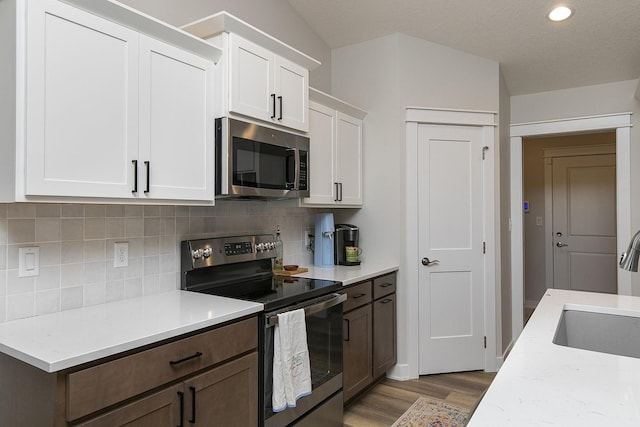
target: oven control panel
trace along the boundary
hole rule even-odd
[[[276,247],[274,235],[251,235],[247,236],[242,236],[202,239],[182,241],[181,257],[182,269],[183,272],[195,269],[213,266],[275,257],[276,253],[275,247]]]
[[[253,246],[251,242],[241,242],[239,243],[226,243],[224,246],[224,252],[226,256],[240,255],[245,254],[249,254],[253,253]]]

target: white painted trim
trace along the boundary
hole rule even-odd
[[[418,184],[417,180],[418,123],[483,126],[483,137],[486,145],[490,147],[490,154],[495,150],[495,123],[497,115],[492,112],[476,112],[453,110],[443,110],[420,108],[406,108],[406,115],[406,198],[406,259],[407,289],[405,305],[407,316],[407,362],[409,367],[403,374],[409,378],[417,378],[419,374],[419,348],[420,324],[411,320],[419,318],[419,306],[415,303],[419,298],[419,265],[418,236],[414,230],[418,230]],[[485,370],[491,372],[498,370],[496,312],[496,267],[497,245],[495,227],[495,218],[497,214],[495,207],[495,156],[490,155],[485,159],[484,178],[485,191],[484,222],[485,239],[487,246],[487,253],[485,260],[484,326],[487,343],[485,354]],[[470,119],[471,123],[465,122]]]
[[[512,124],[510,128],[510,137],[526,136],[528,137],[535,136],[569,133],[579,133],[632,126],[630,119],[631,112],[584,117],[562,119],[546,121],[517,124]]]
[[[435,124],[456,125],[487,126],[491,126],[496,127],[497,114],[494,112],[489,112],[465,110],[439,109],[429,108],[407,107],[406,110],[405,122],[411,122]]]
[[[637,87],[635,93],[635,99],[640,100],[640,79],[638,79]]]
[[[616,129],[616,135],[617,239],[617,248],[619,253],[624,251],[631,237],[631,187],[630,140],[631,112],[598,116],[560,119],[551,121],[511,125],[511,219],[512,223],[511,246],[512,276],[512,340],[516,340],[523,328],[524,282],[523,220],[522,203],[523,170],[522,143],[524,137],[569,133],[580,133]],[[618,293],[622,295],[631,295],[631,273],[618,268]]]
[[[392,369],[388,371],[386,377],[393,380],[404,381],[417,378],[417,376],[412,376],[412,370],[408,364],[396,364]]]

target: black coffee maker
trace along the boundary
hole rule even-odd
[[[360,261],[356,259],[355,261],[347,261],[346,248],[349,247],[358,247],[359,228],[357,226],[350,224],[335,224],[334,243],[334,263],[337,265],[360,265]]]

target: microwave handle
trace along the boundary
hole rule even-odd
[[[305,312],[305,316],[307,316],[320,312],[337,305],[343,303],[347,298],[347,294],[331,294],[331,298],[318,302],[311,304],[307,306],[303,307]],[[268,316],[266,320],[267,327],[275,326],[278,322],[278,318],[277,314],[273,314]],[[287,311],[291,311],[297,308],[295,306],[288,310],[283,310],[283,312]]]
[[[294,153],[294,178],[293,187],[290,189],[295,191],[299,190],[300,167],[300,150],[297,148],[290,148],[286,150],[289,151],[293,151]]]

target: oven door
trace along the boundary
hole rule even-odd
[[[265,426],[284,426],[300,419],[319,406],[326,404],[329,409],[337,406],[330,404],[331,398],[342,390],[342,341],[343,325],[342,304],[346,299],[345,294],[333,294],[320,297],[303,304],[296,305],[288,310],[304,308],[306,315],[307,343],[309,352],[312,387],[312,393],[298,400],[295,408],[288,408],[281,412],[276,413],[272,412],[273,356],[273,318],[277,319],[277,314],[287,310],[265,314],[264,392],[264,410]],[[342,425],[342,404],[339,412],[333,413],[337,425]]]

